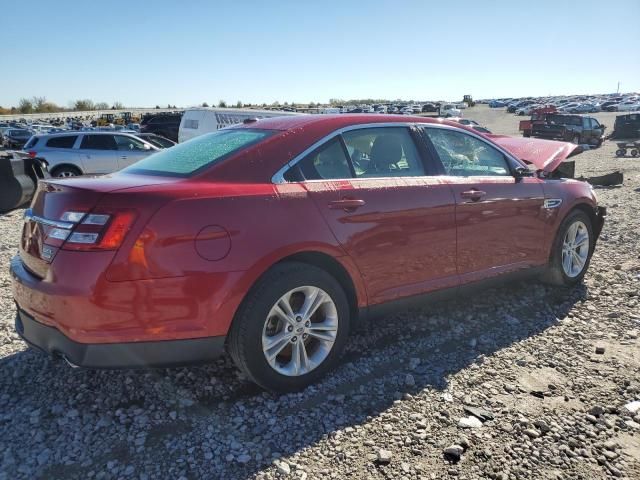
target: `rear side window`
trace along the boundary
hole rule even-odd
[[[199,127],[199,121],[195,119],[186,119],[183,123],[184,128],[191,129],[198,129]]]
[[[38,141],[38,137],[33,136],[25,145],[24,148],[25,149],[33,148],[36,144]]]
[[[46,143],[46,147],[53,148],[72,148],[76,141],[78,135],[73,135],[69,136],[63,136],[55,137],[48,139]]]
[[[300,162],[300,169],[305,180],[333,179],[343,179],[352,178],[351,170],[344,150],[338,138],[335,138],[324,145],[309,155]]]
[[[349,131],[343,134],[344,141],[355,171],[356,177],[383,177],[406,176],[421,176],[425,175],[424,165],[407,128],[401,127],[386,127],[382,128],[368,128]]]
[[[241,150],[257,143],[272,135],[275,131],[255,129],[235,129],[233,130],[222,130],[212,133],[203,135],[152,155],[125,169],[126,172],[176,176],[188,176],[201,169],[219,162],[231,155]]]
[[[81,149],[100,150],[117,150],[117,145],[114,139],[113,135],[85,135],[80,146]]]

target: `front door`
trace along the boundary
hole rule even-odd
[[[426,175],[425,167],[408,128],[391,126],[352,130],[328,142],[301,161],[300,166],[306,188],[340,244],[356,264],[366,285],[370,303],[375,304],[457,285],[456,254],[455,201],[450,187],[440,178]]]
[[[462,131],[448,128],[427,127],[423,130],[437,153],[443,165],[445,176],[453,191],[456,205],[458,271],[462,284],[507,272],[545,263],[543,244],[546,236],[546,218],[544,208],[544,194],[540,179],[529,177],[515,179],[512,173],[512,167],[504,154],[486,141]]]
[[[118,135],[114,135],[118,151],[117,153],[118,167],[120,169],[127,167],[148,156],[152,151],[146,148],[144,143],[133,137],[125,135]]]

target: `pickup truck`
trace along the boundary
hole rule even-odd
[[[533,124],[531,130],[530,136],[538,138],[553,139],[567,141],[577,144],[587,144],[595,146],[600,146],[604,139],[604,131],[606,127],[598,122],[594,117],[577,115],[568,115],[556,113],[546,114],[543,122]]]

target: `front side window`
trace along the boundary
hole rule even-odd
[[[374,127],[348,131],[343,134],[343,138],[357,177],[385,177],[408,176],[425,176],[425,170],[414,142],[407,128],[403,127]]]
[[[299,164],[300,170],[305,180],[336,179],[344,179],[352,177],[351,170],[343,148],[338,137],[336,137],[303,159]]]
[[[88,150],[117,150],[117,145],[114,139],[113,135],[84,135],[79,149]]]
[[[447,175],[458,176],[507,176],[511,175],[507,160],[501,152],[485,142],[465,133],[448,129],[434,128],[424,128],[423,132],[435,148]]]
[[[122,135],[115,135],[115,138],[118,150],[123,151],[138,151],[145,150],[144,143],[134,138]]]
[[[176,176],[188,176],[201,169],[219,162],[239,151],[262,141],[272,135],[275,131],[256,129],[235,129],[231,130],[221,130],[200,136],[149,156],[124,170],[130,173],[137,173]]]

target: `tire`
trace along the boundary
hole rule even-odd
[[[615,153],[616,157],[623,157],[625,154],[625,150],[623,149],[617,149]]]
[[[553,243],[551,251],[550,260],[544,278],[546,282],[554,285],[570,287],[581,282],[588,268],[595,244],[595,239],[591,220],[587,214],[581,210],[575,209],[568,214],[561,224]],[[571,230],[574,225],[579,225],[578,235],[581,230],[589,235],[585,245],[576,249],[579,256],[584,256],[582,266],[578,271],[568,272],[566,267],[563,263],[563,259],[568,257],[563,253],[566,239],[573,236],[573,230]],[[574,266],[574,262],[570,262],[570,267]]]
[[[637,157],[639,154],[639,150],[635,149],[632,149],[630,153],[632,157]]]
[[[303,263],[287,262],[275,266],[262,277],[250,291],[236,314],[228,336],[227,349],[238,368],[246,374],[248,378],[265,389],[281,393],[301,390],[319,379],[335,366],[344,350],[350,327],[350,311],[346,295],[337,280],[323,269]],[[306,321],[300,307],[303,300],[312,298],[314,289],[324,293],[328,299],[317,307],[316,313]],[[304,350],[309,359],[306,368],[301,372],[296,370],[296,363],[293,358],[296,348]],[[282,305],[285,298],[293,314],[288,321],[273,313],[277,305]],[[272,360],[268,361],[264,343],[278,336],[284,339],[271,348]],[[323,336],[333,337],[332,343],[316,338],[314,333],[301,333],[311,331],[314,324],[323,323],[322,329],[316,331]]]
[[[82,172],[76,167],[68,165],[64,165],[62,166],[56,167],[52,170],[51,175],[52,177],[61,178],[65,178],[74,177],[82,175]]]

